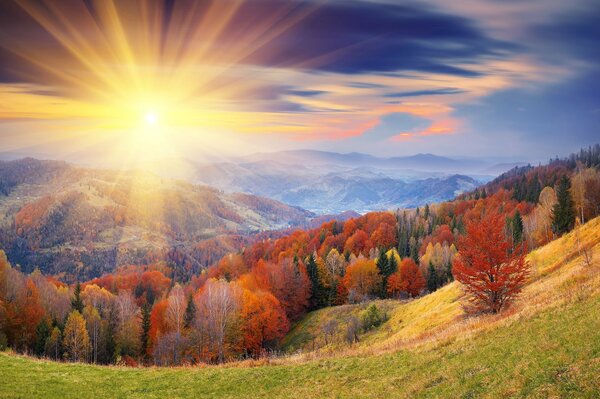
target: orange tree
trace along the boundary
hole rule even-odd
[[[459,254],[453,262],[453,274],[456,280],[460,282],[464,291],[468,297],[469,303],[468,310],[476,312],[497,313],[512,303],[520,292],[528,276],[528,266],[524,258],[526,249],[521,245],[514,249],[504,230],[504,220],[502,215],[489,213],[482,216],[481,220],[473,220],[466,225],[466,235],[459,239]]]

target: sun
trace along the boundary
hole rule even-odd
[[[155,126],[158,122],[158,117],[156,113],[154,112],[147,112],[144,116],[144,120],[147,125],[151,126]]]

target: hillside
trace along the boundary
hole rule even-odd
[[[465,319],[461,315],[458,287],[453,283],[427,296],[408,302],[398,302],[390,311],[391,319],[377,330],[362,337],[360,343],[343,351],[322,351],[273,360],[268,364],[259,360],[226,366],[201,368],[137,369],[54,363],[4,354],[0,355],[0,370],[6,382],[0,386],[0,397],[82,397],[196,397],[201,394],[216,397],[288,397],[292,396],[321,397],[571,397],[591,398],[600,395],[600,318],[597,310],[600,306],[600,271],[598,261],[587,267],[578,250],[581,245],[600,251],[600,217],[565,236],[531,253],[528,258],[533,270],[532,278],[515,307],[501,315]],[[315,321],[326,318],[331,309],[323,309],[306,317]],[[291,334],[297,334],[301,322]],[[440,319],[440,313],[448,315]]]
[[[157,259],[170,261],[176,267],[185,267],[187,273],[196,272],[232,250],[236,250],[243,241],[236,237],[265,230],[278,229],[306,223],[313,215],[309,212],[265,198],[239,193],[226,194],[214,188],[161,178],[146,172],[120,172],[79,168],[62,162],[23,159],[9,162],[0,162],[0,247],[5,249],[11,262],[21,265],[23,271],[28,272],[39,266],[45,274],[63,274],[68,280],[93,278],[124,264],[145,263]],[[197,247],[200,242],[211,239],[213,244]]]

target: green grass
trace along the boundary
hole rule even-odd
[[[163,369],[133,369],[47,362],[5,354],[0,354],[0,397],[43,398],[116,397],[143,398],[226,397],[272,398],[277,397],[363,397],[367,398],[400,397],[447,397],[458,398],[533,397],[600,398],[600,297],[578,299],[525,320],[517,321],[467,339],[442,342],[433,347],[417,350],[402,350],[395,353],[362,357],[342,357],[295,364],[262,366],[251,368],[227,367]]]

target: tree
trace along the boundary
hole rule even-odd
[[[517,209],[514,216],[511,220],[511,225],[513,245],[518,245],[522,243],[523,239],[523,229],[524,231],[523,221],[520,213],[518,209]]]
[[[426,283],[424,278],[421,272],[416,264],[412,258],[406,258],[401,262],[400,267],[400,275],[402,283],[403,288],[411,297],[415,297],[419,295],[424,288]]]
[[[138,354],[140,346],[139,338],[141,334],[140,329],[139,317],[140,311],[131,292],[127,291],[121,290],[115,300],[116,320],[116,330],[115,339],[119,355],[126,355],[134,357]]]
[[[196,314],[196,307],[193,298],[192,294],[190,294],[188,298],[187,305],[185,310],[184,319],[184,327],[187,328],[191,328]]]
[[[363,331],[368,331],[378,326],[387,321],[387,315],[379,310],[375,304],[371,304],[368,308],[361,313],[361,322]]]
[[[332,318],[333,319],[329,319],[322,327],[322,330],[325,342],[325,345],[328,345],[330,341],[334,336],[337,330],[338,324],[337,320]]]
[[[184,320],[186,308],[186,301],[182,287],[177,283],[173,288],[168,298],[168,303],[166,315],[166,319],[174,333],[172,343],[172,364],[179,364],[180,360],[180,342],[185,320]]]
[[[575,205],[570,192],[570,188],[571,186],[569,178],[564,174],[559,182],[556,194],[557,196],[557,202],[553,208],[553,217],[552,228],[555,234],[560,235],[569,231],[574,227],[575,221]]]
[[[62,348],[62,335],[60,330],[58,327],[54,327],[50,335],[47,339],[45,343],[44,353],[48,357],[57,361],[60,357]]]
[[[243,293],[242,304],[240,315],[242,322],[242,329],[243,348],[252,355],[256,355],[260,354],[260,350],[269,343],[283,337],[289,329],[289,323],[285,313],[280,303],[275,296],[268,292],[260,290],[255,292],[245,289]]]
[[[140,337],[142,358],[145,360],[148,360],[149,353],[148,352],[150,344],[151,315],[151,306],[148,304],[143,304],[141,311],[142,318],[141,327],[142,332]]]
[[[453,261],[453,274],[456,280],[460,282],[469,302],[467,310],[477,312],[486,312],[497,313],[512,303],[518,295],[528,276],[528,267],[525,261],[525,251],[523,245],[514,248],[504,232],[504,225],[501,214],[495,214],[491,213],[483,216],[480,221],[472,221],[466,225],[467,234],[459,240],[459,254]]]
[[[83,361],[86,359],[89,348],[89,336],[86,327],[86,323],[82,315],[77,310],[73,310],[70,314],[65,325],[63,343],[65,351],[65,357],[71,361]]]
[[[389,277],[387,281],[386,291],[387,291],[389,297],[398,298],[403,291],[405,291],[405,287],[402,281],[401,277],[400,272],[396,272]]]
[[[434,266],[433,267],[433,263],[429,262],[427,280],[427,288],[429,292],[433,292],[437,290],[438,286],[438,277],[437,272]]]
[[[88,331],[88,335],[90,339],[91,359],[92,363],[97,363],[98,361],[99,342],[101,338],[101,319],[99,313],[97,309],[91,306],[86,306],[84,309],[83,316],[86,321]]]
[[[317,262],[315,257],[312,253],[306,260],[306,268],[307,274],[311,284],[310,305],[310,309],[314,310],[325,306],[325,295],[324,288],[319,277],[319,271]]]
[[[197,304],[198,314],[197,319],[203,324],[203,328],[208,336],[209,345],[208,352],[214,356],[218,362],[224,362],[226,354],[226,333],[229,327],[234,321],[234,315],[238,312],[240,305],[242,293],[240,287],[235,283],[230,283],[224,280],[219,280],[209,279],[204,286],[197,300]]]
[[[360,324],[360,320],[355,316],[351,316],[348,322],[346,330],[345,338],[347,343],[351,344],[355,343],[359,341]]]
[[[83,314],[84,304],[81,298],[81,286],[78,282],[75,288],[73,297],[71,301],[71,303],[72,309],[77,311],[81,314],[82,312]]]
[[[377,266],[373,260],[365,259],[363,258],[356,261],[347,268],[346,273],[343,279],[344,284],[349,293],[349,297],[354,298],[358,301],[361,301],[378,291],[381,281],[381,277],[378,272]]]
[[[38,357],[44,354],[46,342],[50,335],[50,327],[46,319],[44,317],[38,325],[36,331],[36,339],[34,347],[34,352]]]

